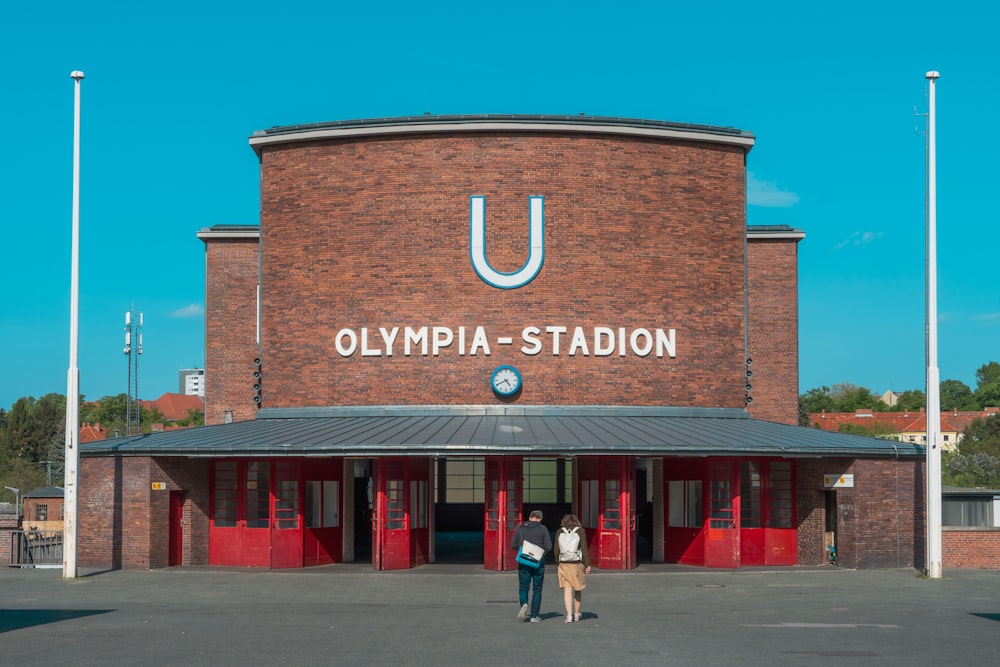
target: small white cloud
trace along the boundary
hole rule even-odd
[[[200,304],[191,304],[187,306],[176,310],[170,313],[170,318],[185,318],[203,316],[204,314],[204,307]]]
[[[795,193],[782,190],[773,182],[758,179],[753,172],[747,171],[747,196],[748,204],[754,206],[787,208],[796,205],[799,201],[799,196]]]
[[[1000,324],[1000,313],[985,313],[987,314],[975,315],[970,316],[971,320],[983,321],[988,325]]]
[[[884,232],[860,231],[856,231],[844,240],[834,246],[833,251],[840,250],[848,246],[858,247],[872,242],[884,236]]]

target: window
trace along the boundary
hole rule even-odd
[[[237,502],[237,463],[230,461],[220,461],[215,463],[215,480],[213,524],[217,527],[236,527]]]
[[[444,486],[443,502],[450,503],[483,503],[485,495],[484,482],[485,475],[484,458],[464,458],[462,459],[447,459],[445,467]],[[439,487],[439,502],[441,499],[441,491]]]
[[[670,480],[668,486],[669,504],[668,527],[690,527],[694,528],[701,527],[703,521],[702,514],[702,480]]]
[[[47,504],[37,504],[35,507],[35,521],[48,521],[48,508]]]
[[[557,461],[553,459],[525,459],[523,463],[523,472],[524,480],[523,495],[524,503],[558,503],[557,491],[564,482],[557,476]]]
[[[1000,503],[1000,497],[995,498],[986,496],[974,497],[944,497],[942,504],[942,525],[952,527],[997,527],[995,519],[994,506]]]
[[[306,481],[306,514],[305,519],[307,527],[312,528],[339,527],[339,481]]]

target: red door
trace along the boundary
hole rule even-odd
[[[487,570],[509,570],[516,569],[515,553],[509,547],[514,532],[523,519],[522,505],[522,459],[514,457],[497,457],[486,457],[485,466],[485,486],[484,565]]]
[[[601,569],[630,569],[636,566],[636,510],[634,500],[635,481],[634,458],[629,456],[606,456],[597,458],[596,466],[580,462],[581,512],[586,515],[591,513],[585,508],[596,500],[597,518],[596,535],[593,541],[596,545],[596,558],[591,557]],[[597,491],[595,499],[593,490]]]
[[[270,567],[275,569],[290,568],[298,568],[303,566],[303,547],[302,512],[299,493],[300,487],[301,466],[299,461],[278,461],[273,464],[272,492],[273,502],[270,543]]]
[[[379,570],[406,569],[410,567],[410,538],[408,508],[407,459],[399,457],[379,459],[376,464],[375,495],[373,511],[374,536],[373,551],[373,568]]]
[[[183,531],[182,527],[183,511],[183,491],[170,491],[169,503],[168,550],[168,565],[174,566],[183,564]]]
[[[709,463],[708,507],[709,511],[706,521],[705,567],[726,568],[739,568],[739,487],[735,463],[729,460],[716,460]]]
[[[213,466],[212,483],[212,500],[209,549],[209,562],[213,565],[256,566],[266,567],[270,565],[270,464],[266,461],[216,461]]]

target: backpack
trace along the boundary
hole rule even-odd
[[[559,555],[560,562],[578,562],[582,561],[582,553],[580,549],[580,536],[578,532],[579,527],[575,527],[571,530],[563,527],[558,535]]]

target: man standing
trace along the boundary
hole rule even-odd
[[[535,510],[530,513],[528,521],[523,522],[514,532],[510,547],[520,553],[525,540],[543,549],[543,555],[539,559],[537,567],[518,562],[519,593],[520,608],[516,620],[523,622],[528,612],[528,591],[532,588],[530,615],[530,622],[540,622],[540,609],[545,569],[544,562],[544,555],[552,550],[552,540],[547,528],[542,523],[543,515],[541,511]]]

